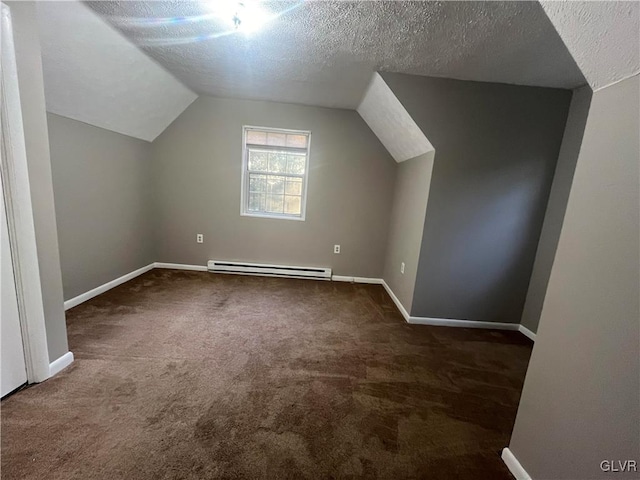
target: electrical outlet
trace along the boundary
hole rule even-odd
[[[341,249],[340,245],[334,245],[334,254],[340,254]]]
[[[405,264],[406,263],[402,262],[400,268],[401,275],[402,274],[404,274],[405,268]]]
[[[203,243],[203,234],[197,234],[197,235],[196,239],[197,243]]]

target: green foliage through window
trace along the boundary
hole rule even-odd
[[[303,217],[308,157],[309,134],[304,132],[276,131],[267,129],[263,130],[250,128],[245,128],[245,148],[244,199],[243,212],[259,215],[281,215],[285,217]]]

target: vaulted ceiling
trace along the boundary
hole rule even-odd
[[[84,4],[77,2],[38,2],[38,26],[41,44],[46,103],[48,111],[96,126],[145,140],[152,141],[198,96],[97,16]]]
[[[470,80],[565,88],[571,88],[587,83],[538,2],[453,2],[341,1],[261,2],[263,9],[282,14],[254,34],[236,33],[226,20],[211,15],[211,7],[220,1],[178,1],[101,1],[89,3],[95,11],[195,92],[217,96],[260,99],[334,107],[357,108],[374,71],[387,71]]]
[[[387,131],[384,123],[402,117],[383,84],[376,85],[374,73],[379,71],[535,86],[570,88],[588,84],[595,90],[640,71],[640,2],[570,2],[348,1],[259,1],[261,7],[275,17],[260,30],[249,34],[237,30],[211,9],[232,0],[157,1],[38,2],[47,110],[107,129],[146,140],[153,140],[200,94],[358,109],[374,130]],[[404,140],[391,132],[385,140],[399,161],[411,153],[399,147]],[[428,149],[428,140],[420,138]]]

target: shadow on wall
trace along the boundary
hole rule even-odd
[[[521,324],[533,332],[537,332],[545,296],[561,232],[577,162],[583,138],[592,97],[591,87],[586,86],[574,90],[557,165],[546,211],[535,260],[533,267],[526,299],[523,309]]]
[[[481,276],[476,276],[476,281],[469,283],[464,293],[467,302],[481,309],[486,298],[498,296],[506,289],[522,267],[521,262],[522,257],[527,254],[526,237],[533,235],[531,224],[535,213],[531,209],[530,200],[540,189],[539,175],[532,175],[523,177],[519,182],[500,185],[501,193],[499,197],[491,198],[489,202],[479,205],[473,217],[468,223],[467,232],[471,231],[474,235],[472,243],[464,232],[452,239],[448,254],[449,267],[465,275],[473,275],[481,271]],[[500,245],[501,254],[498,258],[482,254],[492,249],[496,245]],[[498,173],[495,177],[486,181],[500,183],[503,177]],[[466,196],[472,201],[472,193],[467,192]],[[507,165],[505,170],[511,169]]]
[[[399,74],[382,73],[381,77],[416,124],[437,148],[428,194],[426,214],[422,220],[421,245],[410,311],[410,316],[512,323],[520,322],[567,117],[572,92],[566,90],[464,81]]]

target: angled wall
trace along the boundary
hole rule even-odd
[[[590,86],[594,91],[639,73],[640,69],[640,3],[635,1],[566,1],[542,0],[540,4]]]
[[[359,105],[357,111],[394,159],[399,163],[434,151],[433,147],[425,135],[412,118],[383,79],[379,73],[375,72]]]
[[[436,150],[411,311],[411,316],[516,323],[520,321],[571,98],[570,91],[431,78],[382,72],[383,78],[421,130],[425,133]]]
[[[142,52],[119,32],[109,25],[86,5],[76,1],[37,2],[38,30],[42,44],[42,55],[47,111],[112,131],[152,142],[197,96]]]
[[[359,114],[398,164],[390,217],[388,237],[384,261],[383,278],[407,312],[411,310],[415,285],[429,191],[435,151],[430,142],[377,71],[373,76],[357,109]]]
[[[581,146],[591,99],[592,92],[589,86],[585,86],[573,91],[569,113],[544,219],[521,320],[521,324],[532,332],[536,333],[561,231],[574,173]]]
[[[640,113],[640,5],[636,2],[542,2],[544,9],[588,80],[593,92],[559,238],[544,299],[537,337],[527,373],[507,458],[534,479],[551,478],[638,478],[640,443],[640,321],[639,293],[640,289],[640,211]]]
[[[412,307],[423,234],[425,218],[434,162],[434,150],[402,162],[398,164],[389,229],[389,233],[383,273],[383,278],[407,312],[411,312]]]
[[[546,294],[536,342],[532,355],[509,448],[533,479],[559,478],[638,478],[638,471],[606,472],[601,469],[601,461],[634,460],[640,464],[640,383],[640,314],[639,295],[640,287],[639,220],[640,188],[639,175],[640,153],[640,78],[636,76],[598,91],[593,95],[558,246]]]

